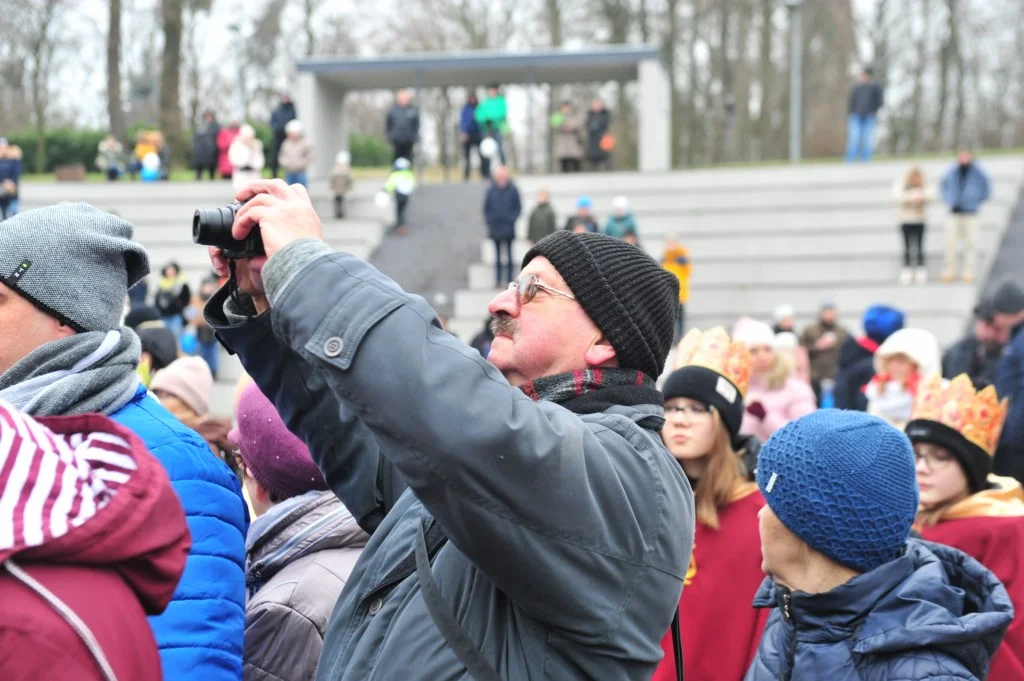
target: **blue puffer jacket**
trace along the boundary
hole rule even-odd
[[[141,387],[134,398],[110,417],[138,435],[166,470],[186,513],[192,544],[183,575],[170,604],[162,615],[149,618],[159,648],[165,681],[236,681],[241,680],[245,615],[244,558],[248,516],[238,480],[224,463],[218,460],[198,434],[184,426]]]
[[[767,578],[755,598],[754,607],[777,607],[768,622],[756,657],[745,681],[800,681],[804,680],[857,681],[964,681],[985,678],[991,658],[1013,617],[1013,607],[1005,588],[987,568],[957,549],[912,539],[904,555],[827,593],[811,595],[800,592],[792,593]]]

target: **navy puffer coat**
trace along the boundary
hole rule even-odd
[[[952,548],[911,538],[905,555],[828,592],[814,595],[790,591],[767,578],[755,598],[754,606],[777,608],[769,619],[756,657],[746,677],[747,681],[791,681],[813,680],[844,681],[965,681],[985,678],[991,658],[1013,617],[1013,608],[1005,588],[990,571],[974,559]]]

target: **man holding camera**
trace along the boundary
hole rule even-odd
[[[661,443],[662,399],[654,385],[672,341],[677,302],[677,281],[640,250],[608,237],[559,232],[537,243],[525,258],[519,281],[490,302],[496,336],[488,360],[442,330],[429,306],[356,257],[333,251],[322,241],[319,220],[303,187],[265,180],[242,191],[232,236],[241,240],[259,225],[266,256],[235,261],[240,296],[225,287],[207,304],[206,316],[294,431],[306,440],[329,485],[372,536],[328,624],[317,676],[322,681],[369,679],[649,679],[662,655],[660,641],[672,621],[692,547],[694,524],[693,496],[679,468]],[[214,265],[223,274],[229,270],[219,251],[212,250]]]
[[[0,399],[31,416],[57,416],[102,413],[135,433],[165,468],[186,514],[192,541],[184,573],[164,614],[149,619],[160,653],[163,676],[167,681],[240,681],[242,672],[245,590],[243,569],[247,518],[239,482],[226,465],[214,457],[205,441],[175,418],[149,394],[136,375],[141,349],[139,337],[120,322],[128,289],[150,272],[145,250],[132,240],[132,224],[84,203],[65,203],[24,212],[0,224]]]

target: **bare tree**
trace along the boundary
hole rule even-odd
[[[26,47],[26,55],[31,66],[29,73],[29,92],[31,101],[33,125],[37,138],[35,153],[35,167],[42,171],[46,165],[46,141],[45,137],[50,101],[50,84],[55,54],[60,44],[59,34],[64,6],[63,0],[42,0],[38,2],[22,0],[20,9],[21,25],[21,36]]]
[[[109,14],[108,31],[106,45],[107,71],[107,106],[109,131],[121,140],[125,139],[124,115],[121,92],[121,71],[120,67],[121,51],[121,0],[109,0]]]
[[[159,101],[159,113],[161,129],[174,156],[179,158],[183,155],[182,122],[180,98],[180,84],[182,53],[183,15],[183,0],[161,0],[161,14],[164,43],[161,70]]]

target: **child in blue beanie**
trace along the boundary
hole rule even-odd
[[[1014,614],[1005,588],[986,567],[955,549],[908,538],[918,507],[914,454],[907,436],[876,417],[853,411],[823,410],[796,420],[777,431],[763,446],[758,460],[757,483],[767,503],[759,514],[763,571],[768,575],[755,598],[754,607],[773,608],[747,681],[785,678],[848,681],[864,679],[981,679]]]

